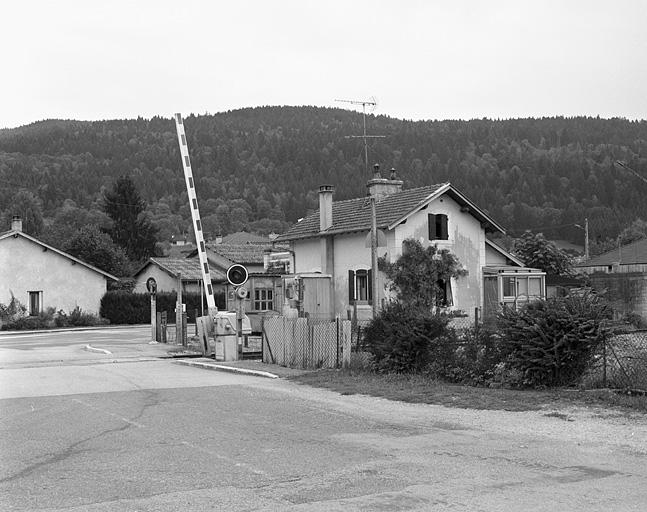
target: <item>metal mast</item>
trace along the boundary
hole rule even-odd
[[[371,275],[372,312],[374,319],[377,315],[378,309],[378,267],[377,246],[378,248],[377,235],[376,202],[376,198],[372,194],[369,198],[371,209],[371,229],[370,233],[371,245],[371,266],[372,270]],[[377,104],[375,100],[364,101],[336,99],[335,101],[353,104],[354,105],[362,105],[363,121],[363,134],[360,136],[344,136],[348,139],[353,138],[363,138],[365,158],[365,172],[368,177],[368,151],[367,138],[384,138],[387,136],[381,135],[367,135],[366,130],[366,106],[370,104],[374,109]],[[380,166],[376,164],[376,171]]]
[[[182,117],[180,113],[174,114],[185,179],[189,200],[196,243],[198,250],[199,259],[202,273],[203,287],[206,297],[209,317],[213,318],[218,311],[215,301],[208,262],[200,217],[188,150],[187,142]]]
[[[374,108],[377,106],[377,102],[373,99],[364,101],[358,100],[351,100],[337,99],[334,101],[347,103],[355,105],[362,105],[363,121],[363,135],[351,136],[344,136],[348,139],[353,138],[363,138],[364,145],[365,163],[365,171],[368,176],[368,153],[367,138],[384,138],[387,136],[381,135],[367,135],[366,130],[366,106],[368,105]]]

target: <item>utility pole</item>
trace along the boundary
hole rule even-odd
[[[378,311],[377,302],[378,304],[378,264],[377,249],[378,245],[377,236],[376,201],[376,197],[372,196],[370,197],[371,211],[371,266],[372,270],[371,275],[371,283],[370,283],[372,294],[372,314],[373,318],[376,318]]]
[[[589,249],[589,225],[588,218],[585,218],[585,260],[589,260],[590,256]]]
[[[374,319],[377,316],[378,308],[378,264],[377,249],[378,245],[377,234],[376,203],[376,198],[373,196],[369,196],[371,211],[371,230],[370,234],[371,240],[371,283],[368,285],[371,286],[372,304],[372,315]],[[362,138],[364,145],[365,172],[368,179],[368,149],[367,138],[384,138],[387,136],[381,135],[367,135],[366,130],[366,106],[368,105],[375,108],[377,104],[374,99],[364,101],[335,99],[335,101],[347,103],[355,105],[362,105],[363,121],[363,134],[354,136],[344,136],[348,139],[355,138]],[[375,163],[375,168],[379,170],[379,165]]]
[[[584,228],[579,224],[575,224],[575,226],[579,228],[584,230],[585,236],[584,254],[585,260],[589,260],[590,255],[589,250],[589,225],[588,218],[585,218]]]

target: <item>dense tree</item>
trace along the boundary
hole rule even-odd
[[[140,261],[156,254],[156,231],[150,220],[145,213],[146,203],[141,197],[130,177],[124,175],[117,179],[112,189],[104,192],[104,210],[112,221],[112,225],[108,232],[115,243],[124,249],[128,257],[134,261]]]
[[[85,262],[114,275],[118,277],[126,276],[130,274],[132,270],[127,257],[123,249],[115,244],[108,234],[101,232],[97,226],[93,225],[88,225],[80,229],[65,242],[62,248],[63,250]]]
[[[447,282],[452,278],[456,278],[467,275],[467,271],[463,269],[457,257],[446,249],[439,249],[435,244],[424,248],[421,243],[414,239],[404,239],[403,244],[403,253],[393,264],[384,258],[379,258],[379,267],[390,281],[390,289],[396,293],[397,301],[408,306],[429,311],[433,310],[439,312],[447,303]]]
[[[61,248],[84,227],[93,226],[106,230],[109,225],[109,219],[105,213],[99,210],[95,209],[90,210],[76,206],[75,202],[71,200],[66,200],[61,208],[58,209],[51,223],[45,227],[41,237],[43,241],[55,247]]]
[[[513,253],[523,260],[528,267],[541,269],[548,274],[557,275],[571,275],[573,272],[572,260],[567,254],[559,249],[556,245],[545,238],[542,233],[534,234],[528,231],[519,238],[514,240],[512,249]]]
[[[9,230],[12,218],[16,215],[21,217],[22,221],[22,231],[35,237],[39,237],[43,230],[44,226],[44,222],[41,203],[40,199],[30,191],[21,188],[11,199],[2,216],[2,231]]]
[[[368,129],[388,136],[370,144],[369,159],[382,163],[384,168],[396,167],[407,188],[450,181],[516,236],[530,229],[552,239],[561,238],[582,244],[582,232],[573,226],[589,219],[591,241],[614,239],[637,218],[647,219],[646,184],[614,161],[623,161],[639,174],[647,177],[647,121],[582,117],[529,119],[411,122],[380,116],[367,116]],[[336,185],[336,201],[364,195],[366,179],[361,142],[345,137],[362,132],[362,114],[338,109],[307,107],[267,107],[185,118],[185,124],[197,194],[203,216],[217,215],[210,223],[224,235],[239,229],[265,229],[265,220],[293,223],[317,206],[317,187],[325,182]],[[104,188],[128,170],[137,190],[148,204],[163,238],[191,231],[191,218],[173,120],[156,117],[149,120],[142,119],[89,122],[50,120],[11,130],[0,131],[0,205],[7,205],[20,187],[29,189],[40,199],[46,224],[50,224],[67,198],[73,200],[79,208],[94,210]],[[169,210],[157,209],[163,203]]]

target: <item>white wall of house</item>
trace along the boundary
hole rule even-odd
[[[321,264],[320,240],[317,238],[308,238],[310,239],[297,240],[293,242],[294,252],[295,254],[294,271],[296,273],[321,272],[322,269]]]
[[[507,260],[505,255],[486,244],[485,253],[486,251],[486,265],[495,266],[503,266],[507,265]]]
[[[429,204],[427,208],[419,211],[407,219],[407,223],[396,226],[393,238],[393,245],[390,249],[391,261],[395,261],[400,255],[402,251],[402,242],[408,238],[413,238],[421,242],[424,247],[435,244],[441,249],[447,249],[456,256],[461,264],[468,272],[467,276],[452,280],[452,290],[454,298],[455,309],[460,309],[471,317],[474,313],[474,309],[482,304],[482,268],[485,264],[486,259],[485,240],[485,232],[479,221],[468,212],[461,211],[460,205],[445,194]],[[448,240],[429,240],[428,225],[428,214],[447,214],[448,230]]]
[[[41,310],[51,307],[68,312],[72,311],[78,306],[85,312],[98,314],[100,307],[100,300],[107,290],[107,277],[54,251],[21,236],[11,236],[0,240],[0,303],[7,304],[11,299],[11,292],[25,306],[29,307],[29,292],[41,292]]]
[[[334,310],[343,315],[349,311],[351,307],[349,303],[348,270],[367,270],[371,268],[371,248],[366,246],[367,231],[361,232],[335,236],[334,245]],[[372,306],[368,304],[358,304],[358,319],[370,318],[372,314]],[[382,275],[378,272],[378,304],[384,296],[382,284],[384,280]],[[386,248],[381,248],[382,253],[378,249],[378,255],[386,253]]]

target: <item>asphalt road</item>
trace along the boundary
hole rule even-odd
[[[542,412],[514,413],[449,409],[437,406],[405,404],[361,396],[345,396],[288,382],[198,369],[155,358],[164,351],[158,345],[148,346],[146,332],[133,331],[131,342],[126,334],[108,331],[25,338],[17,349],[16,340],[0,339],[0,511],[188,511],[225,510],[322,511],[351,510],[576,511],[643,511],[647,502],[647,422],[642,418],[629,418],[602,411],[571,411],[568,420]],[[112,353],[89,353],[83,347],[94,344]],[[42,353],[42,360],[21,358],[22,353]]]

